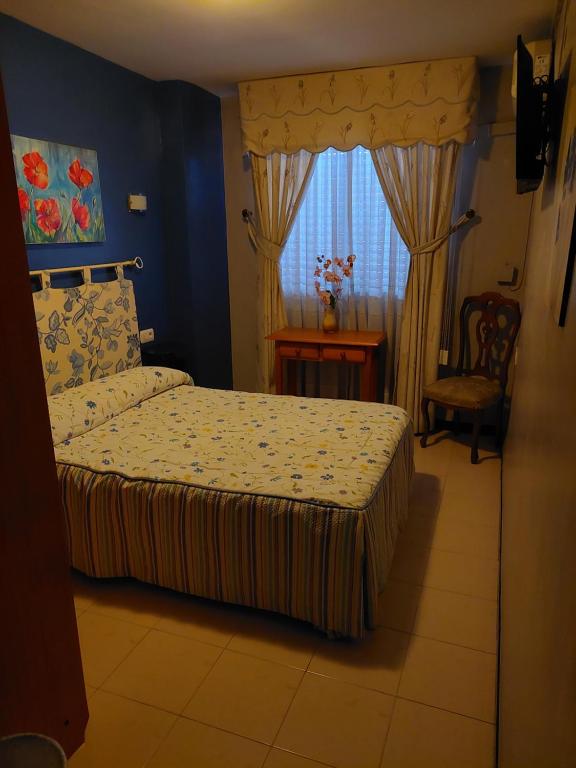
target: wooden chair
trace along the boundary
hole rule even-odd
[[[421,438],[421,446],[425,449],[430,429],[429,403],[433,402],[455,411],[456,422],[459,410],[471,413],[473,421],[473,431],[471,463],[478,464],[478,442],[484,411],[493,406],[497,405],[497,444],[501,444],[503,428],[503,408],[508,376],[508,369],[521,320],[520,306],[518,302],[493,292],[487,292],[477,296],[471,296],[464,299],[460,313],[460,342],[457,375],[436,381],[424,387],[421,405],[425,423],[425,430]],[[474,365],[470,365],[474,347],[477,347],[477,355]]]

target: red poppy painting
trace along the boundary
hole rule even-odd
[[[81,205],[77,197],[72,199],[71,209],[75,220],[78,226],[84,231],[89,228],[90,220],[90,213],[88,205]]]
[[[25,190],[19,187],[18,190],[19,204],[21,216],[23,221],[24,221],[30,211],[30,199],[28,195]]]
[[[12,135],[13,156],[17,179],[19,203],[26,243],[35,244],[98,242],[105,240],[105,231],[96,151]]]
[[[75,159],[68,169],[68,175],[71,181],[80,189],[83,189],[91,185],[93,181],[93,174],[86,168],[82,167],[79,160]]]
[[[46,189],[49,182],[48,171],[48,167],[45,161],[39,152],[34,151],[22,155],[23,173],[30,184],[40,189]]]
[[[52,238],[60,228],[62,221],[58,201],[52,197],[47,199],[35,199],[34,206],[36,217],[36,223],[41,230]]]

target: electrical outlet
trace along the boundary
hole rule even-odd
[[[440,349],[439,360],[439,364],[442,365],[447,365],[448,363],[449,354],[448,350],[444,349]]]
[[[149,343],[154,341],[155,335],[153,327],[148,329],[141,330],[139,335],[141,344]]]

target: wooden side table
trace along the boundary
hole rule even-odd
[[[386,337],[384,332],[360,331],[339,331],[335,333],[327,333],[319,329],[291,328],[287,327],[265,337],[275,343],[275,371],[276,391],[279,395],[284,393],[283,369],[283,361],[288,360],[321,362],[330,361],[351,363],[361,365],[360,388],[360,399],[364,401],[375,401],[377,369],[374,363],[375,354],[383,343]]]

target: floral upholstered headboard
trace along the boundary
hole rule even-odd
[[[118,279],[109,282],[93,283],[88,280],[78,287],[59,289],[50,287],[48,273],[42,273],[42,290],[35,292],[33,296],[43,367],[44,378],[48,394],[56,394],[62,391],[108,375],[141,365],[139,330],[132,282],[124,278],[120,271]]]

